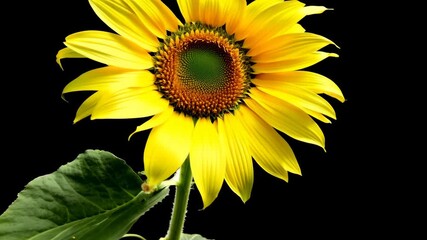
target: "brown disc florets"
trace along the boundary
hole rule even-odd
[[[198,23],[188,23],[167,37],[154,57],[155,65],[156,84],[159,90],[175,109],[175,111],[182,112],[195,118],[209,117],[213,120],[227,112],[231,112],[240,104],[250,87],[250,62],[240,44],[235,41],[223,28],[214,28]]]

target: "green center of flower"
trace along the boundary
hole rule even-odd
[[[250,87],[250,63],[239,43],[235,42],[232,36],[228,35],[223,28],[214,28],[198,23],[191,23],[185,25],[165,39],[155,56],[155,64],[156,84],[159,90],[175,109],[175,111],[182,112],[195,118],[208,117],[214,120],[224,114],[233,111],[242,101]]]
[[[197,44],[201,46],[194,46],[181,54],[180,58],[181,66],[179,76],[185,84],[200,87],[200,89],[213,89],[217,87],[227,78],[226,73],[227,54],[221,52],[221,50],[210,44]]]

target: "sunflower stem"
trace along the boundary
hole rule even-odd
[[[192,180],[192,175],[189,158],[187,158],[181,167],[179,174],[179,179],[176,185],[176,189],[174,203],[169,228],[166,237],[162,239],[169,240],[180,240],[183,232],[184,225],[187,209]]]

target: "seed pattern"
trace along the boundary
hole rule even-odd
[[[154,57],[155,63],[156,84],[159,90],[175,109],[175,111],[182,112],[196,118],[209,117],[214,120],[226,113],[233,111],[242,101],[250,87],[250,63],[249,58],[245,56],[244,51],[223,28],[212,28],[201,24],[191,23],[185,25],[175,33],[171,34],[163,43]]]

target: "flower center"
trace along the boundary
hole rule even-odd
[[[242,101],[250,87],[250,62],[240,44],[235,41],[223,28],[214,28],[198,23],[188,23],[165,39],[155,56],[155,64],[156,84],[159,90],[170,103],[176,111],[181,112],[196,118],[209,117],[213,120],[226,113],[233,111]]]
[[[185,85],[191,87],[195,87],[201,91],[212,90],[217,90],[224,82],[227,78],[226,65],[231,62],[230,56],[221,49],[209,43],[195,42],[191,47],[181,53],[179,57],[179,61],[181,65],[178,71],[178,76]]]

